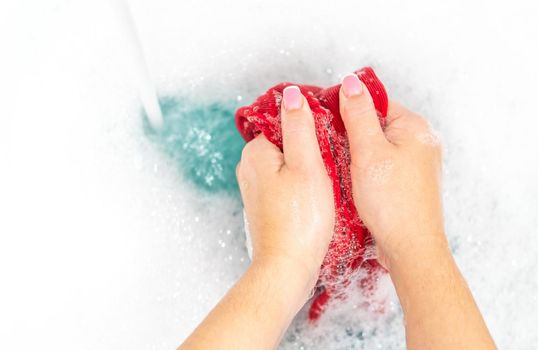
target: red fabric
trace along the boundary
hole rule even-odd
[[[305,85],[297,85],[306,99],[313,113],[319,145],[326,169],[332,181],[336,213],[335,232],[322,266],[318,284],[317,295],[310,306],[309,319],[314,320],[319,318],[328,301],[333,297],[344,297],[343,288],[351,282],[351,274],[362,267],[370,277],[364,278],[359,282],[362,287],[372,281],[377,269],[377,263],[365,256],[367,247],[372,247],[371,235],[360,220],[353,201],[351,186],[349,145],[345,128],[339,112],[339,85],[327,88]],[[271,88],[251,105],[239,108],[236,113],[236,125],[242,137],[248,142],[260,133],[264,134],[267,139],[282,149],[282,137],[280,121],[280,105],[283,89],[292,83],[280,83]],[[388,105],[388,98],[384,87],[370,67],[365,67],[355,72],[368,89],[372,97],[382,126],[384,126]]]

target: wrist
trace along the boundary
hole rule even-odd
[[[428,234],[417,234],[411,235],[405,234],[399,235],[404,238],[390,245],[380,246],[385,256],[389,270],[396,269],[410,262],[417,261],[436,255],[451,255],[446,237],[442,229],[438,230],[433,230]]]
[[[443,233],[442,235],[430,235],[418,237],[403,244],[399,245],[397,250],[392,251],[388,258],[388,266],[391,277],[396,286],[402,281],[408,281],[425,276],[432,273],[432,271],[441,270],[454,263],[452,257],[447,241]]]
[[[302,307],[307,300],[316,284],[319,273],[319,268],[315,271],[310,270],[303,262],[298,259],[283,255],[281,256],[259,256],[254,258],[249,269],[257,271],[268,278],[270,282],[275,284],[279,287],[278,290],[283,293],[290,302],[290,306],[294,305],[298,306],[297,311]]]

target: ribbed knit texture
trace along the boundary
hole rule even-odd
[[[251,105],[239,108],[236,113],[236,125],[242,137],[248,142],[262,132],[268,140],[282,149],[282,135],[280,119],[280,108],[283,89],[290,85],[297,85],[306,99],[313,113],[320,150],[326,169],[332,181],[336,215],[334,234],[322,266],[317,286],[317,293],[310,307],[309,318],[313,320],[319,318],[329,299],[336,297],[340,298],[345,297],[345,287],[352,282],[351,274],[360,268],[366,269],[368,277],[362,278],[359,282],[365,294],[371,292],[378,268],[376,261],[371,259],[373,251],[373,242],[370,234],[361,221],[353,201],[350,172],[350,155],[347,134],[339,110],[339,93],[340,85],[324,88],[315,86],[286,83],[280,83],[271,88]],[[382,126],[384,126],[388,105],[388,98],[384,87],[370,67],[365,67],[355,72],[370,92]]]

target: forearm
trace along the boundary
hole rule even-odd
[[[296,266],[290,266],[289,262],[281,261],[262,261],[251,265],[249,269],[185,342],[179,349],[274,349],[278,344],[284,332],[295,315],[303,305],[312,286],[312,281],[303,278],[303,272]]]
[[[395,285],[403,310],[406,323],[406,334],[408,349],[496,349],[494,344],[471,293],[457,266],[454,261],[446,244],[442,243],[430,245],[426,244],[413,250],[413,254],[401,254],[391,265],[391,277]]]

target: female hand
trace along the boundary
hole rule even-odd
[[[344,78],[340,95],[340,106],[350,142],[354,199],[362,219],[374,236],[382,263],[389,269],[404,311],[408,349],[491,349],[495,347],[473,299],[450,254],[444,237],[439,190],[440,160],[440,147],[425,120],[391,101],[385,131],[381,129],[370,94],[355,75]],[[237,175],[253,242],[253,261],[248,270],[180,348],[185,349],[216,348],[231,349],[276,348],[280,338],[316,283],[320,267],[331,239],[335,220],[332,188],[320,154],[312,116],[307,103],[296,86],[284,89],[282,115],[283,153],[261,135],[247,144],[237,169]]]
[[[322,160],[315,130],[313,116],[306,101],[296,86],[284,89],[281,109],[283,144],[283,152],[261,135],[250,141],[244,148],[241,160],[237,168],[237,175],[252,240],[253,250],[252,264],[234,286],[182,345],[179,349],[274,349],[293,318],[306,301],[317,280],[320,267],[332,236],[334,223],[334,202],[331,183]]]
[[[403,254],[414,254],[416,250],[433,244],[446,250],[440,193],[441,147],[429,124],[425,119],[390,100],[385,130],[381,128],[370,93],[356,75],[352,74],[344,77],[340,91],[340,111],[348,133],[351,156],[351,171],[354,200],[361,218],[374,237],[380,262],[389,270],[393,261]]]
[[[351,155],[351,173],[355,204],[362,219],[375,238],[380,262],[388,268],[402,306],[405,319],[407,349],[496,349],[493,341],[469,289],[451,255],[444,233],[440,192],[441,148],[428,123],[421,117],[390,101],[386,128],[382,130],[369,92],[354,74],[344,78],[340,92],[340,110],[348,133]]]
[[[281,111],[283,140],[283,153],[261,134],[246,145],[237,169],[237,176],[253,244],[253,265],[261,262],[286,261],[287,266],[298,269],[296,277],[306,279],[308,288],[313,288],[317,280],[320,266],[327,251],[334,227],[334,202],[331,183],[322,159],[316,135],[313,117],[307,102],[296,86],[290,86],[284,89]]]

